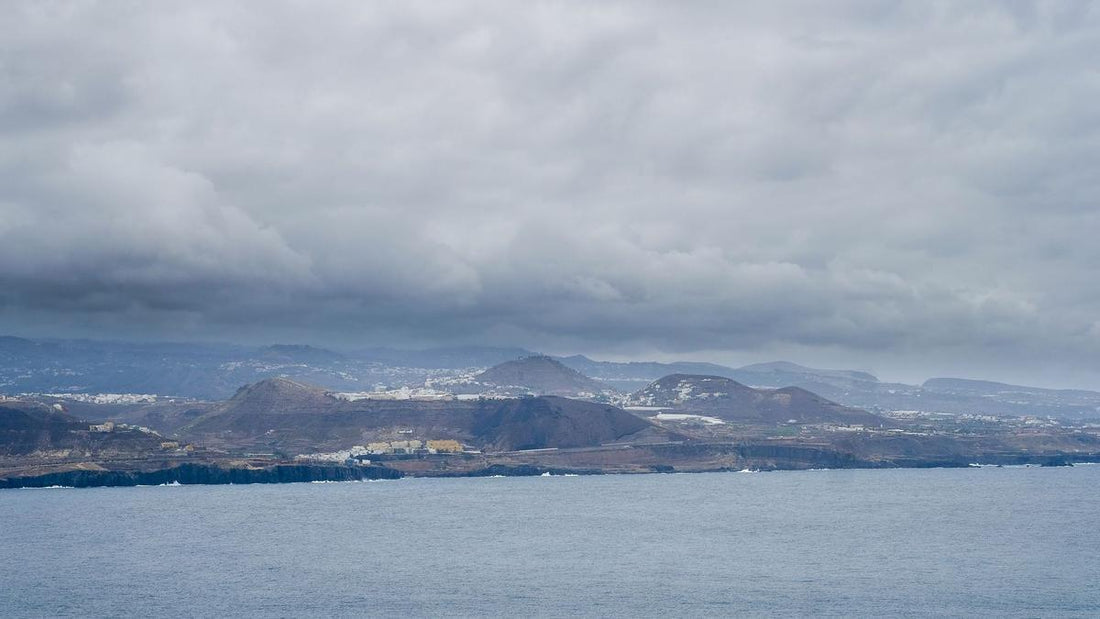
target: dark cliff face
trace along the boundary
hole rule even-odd
[[[208,464],[184,464],[171,468],[147,471],[74,470],[27,477],[13,477],[0,480],[0,488],[39,487],[63,486],[74,487],[157,485],[177,483],[182,484],[231,484],[282,483],[324,481],[347,481],[400,478],[402,473],[389,468],[372,466],[304,465],[277,465],[261,468],[225,468]]]

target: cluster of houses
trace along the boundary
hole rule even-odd
[[[162,397],[155,394],[137,394],[127,393],[123,394],[113,393],[46,393],[44,394],[25,394],[31,397],[44,397],[68,400],[79,402],[108,405],[154,403]]]
[[[362,400],[456,401],[473,401],[481,399],[504,399],[510,396],[490,393],[455,394],[449,391],[443,391],[428,387],[403,387],[392,390],[381,390],[365,392],[332,392],[328,395],[337,399],[352,402]]]
[[[161,435],[148,427],[117,423],[112,421],[106,421],[100,424],[93,424],[89,425],[89,432],[96,433],[109,433],[117,431],[137,431],[157,436]],[[190,444],[183,444],[178,441],[166,439],[160,442],[160,446],[162,450],[180,450],[188,452],[192,452],[196,449],[194,445]]]
[[[122,423],[116,423],[112,421],[105,421],[104,423],[98,424],[92,424],[88,427],[90,432],[102,433],[106,433],[129,430],[134,431],[139,431],[145,433],[159,436],[159,433],[145,426],[138,426]]]
[[[463,444],[456,440],[448,439],[429,440],[425,441],[411,439],[405,440],[382,442],[372,442],[365,446],[360,445],[344,450],[333,452],[306,454],[297,455],[295,459],[301,461],[324,462],[339,462],[351,464],[369,464],[369,455],[416,455],[458,453],[465,451]]]
[[[367,443],[366,452],[373,455],[392,454],[417,454],[458,453],[464,450],[463,444],[453,439],[445,439],[422,441],[414,439],[407,440]]]
[[[116,423],[112,421],[105,421],[104,423],[98,424],[92,424],[88,427],[90,432],[101,433],[108,433],[118,431],[139,431],[148,434],[159,436],[161,435],[154,430],[144,426],[138,426],[122,423]]]

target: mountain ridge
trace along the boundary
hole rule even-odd
[[[430,380],[442,383],[530,353],[520,348],[456,347],[410,351],[382,349],[346,353],[297,344],[277,344],[265,347],[202,343],[138,343],[111,341],[26,338],[0,335],[0,393],[16,396],[23,394],[144,394],[220,401],[232,397],[238,386],[278,375],[318,385],[333,391],[360,392],[423,386]],[[603,362],[581,355],[554,358],[563,364],[599,382],[603,389],[615,388],[629,394],[668,374],[680,373],[724,376],[749,386],[771,388],[798,386],[844,405],[871,410],[916,410],[945,413],[1051,417],[1069,420],[1100,419],[1100,392],[1083,389],[1055,389],[967,379],[932,378],[919,385],[873,381],[873,375],[856,370],[819,370],[781,360],[737,368],[702,362]]]

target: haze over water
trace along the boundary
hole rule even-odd
[[[17,490],[0,492],[0,583],[0,616],[145,616],[177,613],[196,616],[441,615],[645,616],[668,615],[860,615],[1089,616],[1100,612],[1100,590],[1096,589],[1100,467],[871,470],[540,478],[418,479],[370,483]]]

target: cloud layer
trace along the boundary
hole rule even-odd
[[[355,344],[509,343],[550,350],[743,358],[785,352],[813,362],[859,363],[897,372],[1029,373],[1100,382],[1100,242],[1100,173],[1100,71],[1100,12],[1092,2],[898,3],[854,1],[828,4],[622,3],[266,3],[263,8],[222,3],[9,3],[0,9],[0,323],[14,333],[156,338],[220,337]]]

